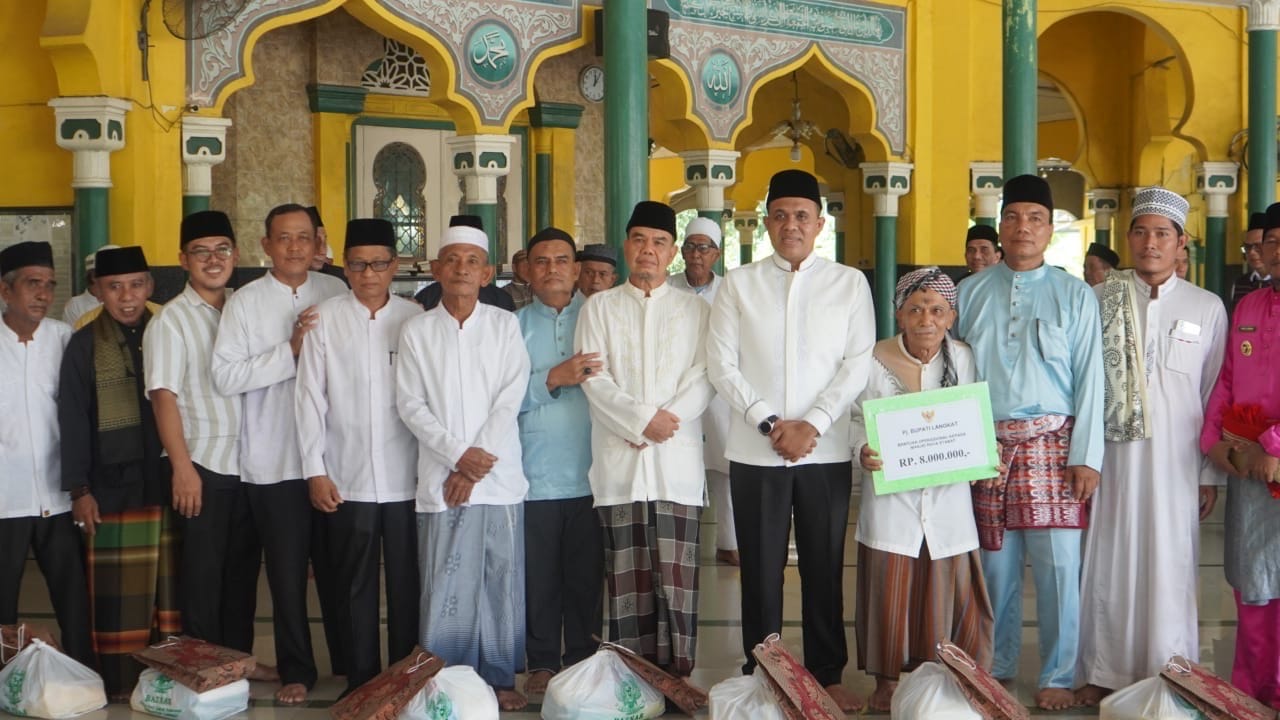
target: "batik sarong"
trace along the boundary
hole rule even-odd
[[[892,679],[936,657],[936,644],[946,640],[960,647],[986,669],[991,667],[994,617],[981,567],[980,552],[976,550],[942,559],[932,559],[924,543],[918,558],[877,550],[858,543],[856,628],[858,666],[870,674]]]
[[[598,507],[605,539],[605,564],[607,581],[610,641],[628,648],[675,675],[685,677],[691,674],[695,660],[697,612],[699,519],[701,508],[662,501]]]
[[[418,513],[418,556],[421,583],[420,624],[423,647],[450,665],[469,665],[494,689],[514,689],[516,673],[524,670],[525,606],[523,503],[508,505],[477,505],[453,508],[439,513]]]
[[[150,506],[104,516],[87,548],[87,572],[93,624],[93,644],[108,697],[119,696],[132,691],[143,666],[129,655],[166,636],[180,634],[182,629],[176,594],[177,539],[170,509],[160,506]]]

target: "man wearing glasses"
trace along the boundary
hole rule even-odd
[[[1266,219],[1265,213],[1255,212],[1250,217],[1247,231],[1241,249],[1247,268],[1235,281],[1232,288],[1227,310],[1230,315],[1237,303],[1247,294],[1268,284],[1270,280],[1270,274],[1262,253],[1262,243]]]
[[[709,493],[716,517],[716,561],[735,566],[740,565],[728,475],[728,461],[725,457],[725,441],[729,420],[728,405],[717,395],[712,401],[703,419],[704,443],[704,461]],[[685,272],[671,275],[667,280],[672,287],[690,290],[711,304],[722,279],[713,270],[721,255],[720,247],[722,235],[721,226],[711,219],[700,217],[691,221],[685,228],[685,237],[681,250],[685,263]]]
[[[223,212],[203,210],[182,220],[179,261],[190,278],[182,293],[164,306],[148,326],[143,338],[146,391],[154,410],[160,440],[168,456],[173,505],[185,538],[178,568],[179,599],[185,634],[252,654],[260,549],[252,524],[245,487],[240,481],[239,440],[242,404],[240,395],[224,396],[214,389],[210,365],[214,341],[223,308],[231,291],[225,288],[237,262],[238,251],[231,223]],[[259,664],[256,679],[275,680],[274,668]]]

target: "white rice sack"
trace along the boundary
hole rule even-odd
[[[590,657],[555,675],[549,683],[543,700],[541,717],[545,720],[645,720],[661,716],[665,711],[665,699],[662,693],[634,674],[613,650],[599,650]]]
[[[499,716],[499,707],[495,691],[469,666],[451,666],[443,669],[419,691],[399,715],[397,720],[497,720]]]
[[[11,714],[55,720],[72,717],[106,706],[107,702],[102,678],[94,671],[36,638],[0,671],[0,709]]]
[[[1104,698],[1099,706],[1099,720],[1203,720],[1205,716],[1175,693],[1166,681],[1159,677],[1150,677],[1116,691]]]
[[[709,711],[711,720],[786,720],[772,692],[767,686],[762,676],[762,670],[757,666],[753,675],[730,678],[714,685],[709,692]]]
[[[940,663],[926,662],[904,678],[897,687],[891,702],[890,717],[894,720],[982,720],[983,716],[973,709],[965,697],[958,683]]]
[[[142,672],[131,696],[131,707],[135,711],[173,720],[221,720],[248,709],[250,690],[249,681],[244,679],[202,693],[198,693],[154,669],[147,668]]]

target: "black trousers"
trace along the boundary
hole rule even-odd
[[[346,591],[338,595],[338,621],[346,654],[343,660],[347,672],[348,692],[362,685],[381,673],[380,644],[379,560],[383,566],[386,589],[388,666],[409,655],[418,641],[419,597],[415,503],[411,500],[391,503],[343,502],[334,513],[320,513],[319,522],[325,525],[330,551],[329,563],[338,587]]]
[[[197,464],[196,469],[202,481],[202,506],[199,514],[191,518],[180,518],[178,522],[183,538],[178,574],[179,599],[184,631],[188,635],[252,654],[258,581],[262,560],[262,549],[250,510],[247,486],[238,477],[219,474]]]
[[[560,500],[525,501],[524,506],[525,541],[526,625],[526,652],[529,671],[544,669],[555,672],[587,658],[597,649],[598,643],[591,638],[602,634],[603,620],[602,599],[604,579],[604,549],[602,532],[591,496]]]
[[[25,517],[0,520],[0,624],[17,624],[19,594],[29,550],[34,550],[35,559],[45,579],[60,631],[60,642],[63,650],[76,660],[92,668],[96,667],[91,635],[90,610],[86,576],[82,532],[73,524],[71,512],[47,517]]]
[[[267,577],[272,599],[273,628],[278,668],[282,684],[301,683],[310,690],[317,677],[307,613],[307,570],[311,547],[311,533],[312,509],[307,481],[298,479],[267,485],[245,484],[254,524],[263,547]]]
[[[332,555],[327,522],[323,520],[325,514],[313,508],[311,527],[311,566],[321,613],[323,631],[329,652],[332,674],[336,676],[346,676],[348,672],[345,662],[350,653],[344,621],[345,588],[341,586],[338,576],[332,565]]]
[[[848,658],[844,625],[842,585],[845,535],[847,527],[852,479],[851,462],[783,467],[760,467],[731,462],[730,474],[735,523],[739,529],[743,645],[747,661],[742,670],[748,675],[756,666],[751,650],[767,636],[782,630],[783,608],[783,584],[793,512],[801,583],[803,637],[805,666],[823,686],[839,683]]]

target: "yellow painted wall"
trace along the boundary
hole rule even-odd
[[[58,95],[57,79],[52,62],[39,43],[44,14],[44,0],[0,3],[0,78],[5,78],[0,84],[0,154],[8,171],[0,173],[0,207],[26,207],[69,206],[73,203],[71,155],[57,147],[55,140],[55,114],[46,101]]]

